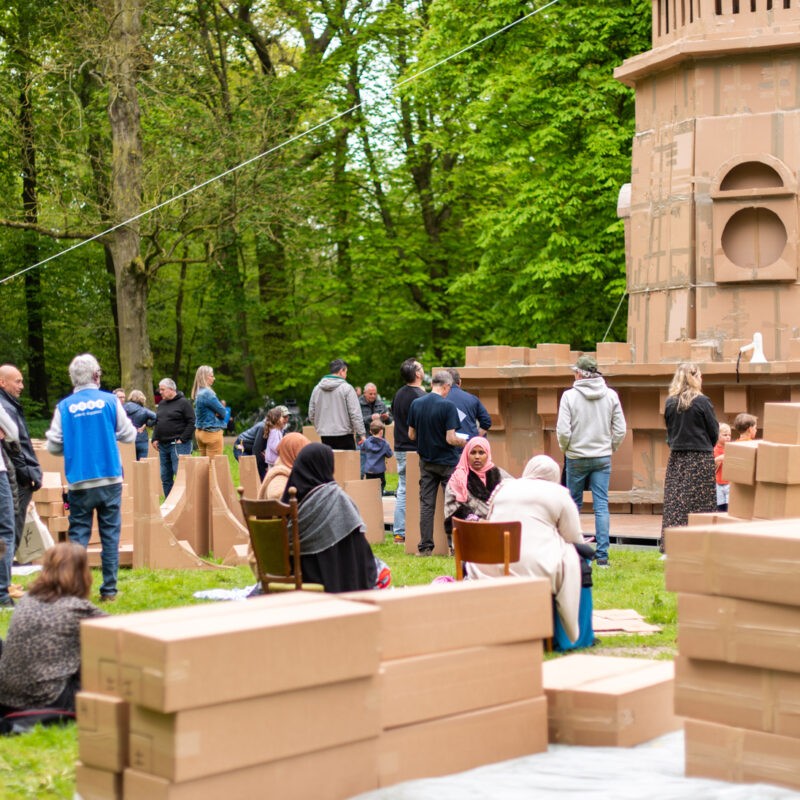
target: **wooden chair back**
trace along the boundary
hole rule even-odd
[[[238,491],[243,514],[249,531],[259,577],[264,593],[279,591],[307,589],[325,591],[319,584],[303,584],[302,577],[298,522],[298,506],[295,487],[289,488],[289,503],[273,500],[261,500],[245,498],[243,488],[239,486]]]
[[[510,575],[510,564],[520,560],[521,542],[521,521],[465,521],[453,517],[453,538],[456,574],[456,580],[463,580],[463,562],[469,562],[483,564],[504,564],[504,575]]]

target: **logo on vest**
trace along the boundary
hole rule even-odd
[[[89,412],[100,412],[106,405],[106,401],[102,399],[95,399],[97,400],[82,401],[70,404],[68,408],[70,413],[74,415],[79,414],[83,415]]]

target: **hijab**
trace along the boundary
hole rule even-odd
[[[287,434],[283,437],[278,445],[277,450],[278,456],[283,464],[289,468],[293,467],[300,450],[310,443],[310,440],[302,434],[297,432],[292,432]]]
[[[560,483],[561,469],[557,462],[547,455],[542,454],[532,457],[525,467],[522,476],[523,479],[540,479],[556,483]]]
[[[321,485],[334,482],[334,460],[333,451],[329,446],[319,443],[310,443],[301,449],[294,462],[282,499],[284,503],[288,502],[289,496],[289,489],[293,486],[297,491],[297,499],[300,504],[311,491]]]
[[[484,485],[486,485],[486,473],[494,467],[491,457],[491,446],[486,438],[478,436],[471,438],[463,449],[458,463],[449,479],[448,483],[459,503],[465,503],[469,495],[468,480],[470,472],[477,476]],[[482,470],[475,470],[470,466],[468,458],[472,450],[479,445],[488,453],[488,458]]]

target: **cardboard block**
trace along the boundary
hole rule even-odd
[[[207,555],[210,551],[209,516],[210,458],[204,457],[180,456],[178,469],[173,488],[160,509],[164,521],[171,529],[176,539],[188,542],[194,552],[200,555]]]
[[[303,435],[308,438],[310,442],[320,442],[321,440],[319,435],[313,425],[304,425],[302,431]]]
[[[800,586],[796,578],[800,572],[800,538],[796,535],[800,527],[800,519],[775,521],[758,521],[711,525],[703,528],[672,528],[666,535],[665,585],[669,591],[705,595],[719,595],[789,605],[800,606]]]
[[[56,517],[60,517],[66,514],[63,501],[51,502],[45,502],[35,501],[36,510],[40,517],[45,518]]]
[[[574,364],[575,360],[572,356],[569,345],[565,344],[547,343],[539,343],[535,349],[535,363],[538,365],[567,365]]]
[[[125,769],[124,786],[126,800],[236,800],[251,800],[263,796],[267,789],[270,796],[286,800],[342,800],[377,788],[377,738],[373,738],[294,757],[277,760],[194,780],[177,783],[133,769]]]
[[[358,451],[338,450],[334,450],[334,475],[337,482],[344,488],[344,484],[348,481],[355,481],[360,479],[360,454]]]
[[[557,416],[559,404],[558,393],[555,388],[539,388],[537,392],[537,413],[541,415],[551,414]]]
[[[377,679],[373,677],[359,679],[196,708],[165,714],[134,705],[131,709],[130,726],[130,767],[177,782],[195,779],[378,736],[380,729],[380,703]]]
[[[796,646],[800,636],[800,609],[795,606],[781,605],[724,597],[680,593],[678,597],[678,639],[681,656],[796,672],[800,672],[800,649]]]
[[[372,479],[368,480],[356,480],[346,481],[343,487],[345,492],[355,503],[366,526],[366,538],[371,543],[383,543],[385,536],[381,490],[381,484],[379,480]]]
[[[82,691],[76,695],[76,709],[79,758],[84,765],[112,772],[122,772],[127,765],[129,724],[129,704],[118,697]]]
[[[725,457],[723,462],[722,479],[735,483],[751,486],[755,484],[757,463],[760,440],[759,441],[728,442],[725,446]]]
[[[341,594],[340,598],[374,606],[380,609],[380,652],[383,661],[483,646],[544,639],[552,635],[552,600],[549,580],[544,579],[507,577],[494,580],[484,580],[408,587],[391,591],[367,591]]]
[[[688,361],[691,356],[691,342],[687,340],[680,340],[678,341],[666,341],[661,343],[660,350],[660,360],[663,362],[673,362]]]
[[[241,456],[239,460],[239,484],[244,490],[244,496],[250,498],[255,498],[257,497],[261,482],[259,476],[255,456]]]
[[[772,520],[793,517],[800,517],[800,484],[788,485],[784,484],[759,482],[756,487],[753,511],[753,517]]]
[[[469,346],[465,348],[465,366],[479,366],[479,348],[476,346]]]
[[[758,448],[758,464],[756,468],[756,480],[771,483],[800,483],[800,445],[794,444],[779,444],[763,441]]]
[[[478,366],[501,366],[510,364],[510,350],[512,349],[508,346],[478,346]]]
[[[605,365],[625,363],[632,363],[631,345],[626,342],[598,342],[596,346],[597,350],[597,359],[598,365]]]
[[[735,524],[742,521],[740,518],[734,517],[729,512],[704,512],[702,513],[690,513],[688,516],[688,526],[693,527],[699,526],[704,527],[710,525]]]
[[[764,403],[763,431],[765,440],[775,443],[791,444],[795,445],[800,444],[800,403]]]
[[[63,516],[61,517],[50,517],[42,522],[46,521],[47,527],[51,534],[54,534],[54,539],[56,534],[69,531],[69,517]]]
[[[541,668],[543,647],[540,641],[459,650],[383,662],[380,671],[381,699],[381,727],[387,729],[522,700],[542,696]]]
[[[214,468],[213,473],[209,476],[216,484],[228,508],[242,525],[246,525],[238,494],[232,480],[230,463],[227,456],[221,455],[211,459],[211,463]]]
[[[247,565],[249,562],[248,554],[249,550],[249,545],[243,544],[237,544],[230,549],[223,560],[223,565],[228,566],[236,566]]]
[[[199,603],[183,607],[150,611],[85,620],[80,625],[82,690],[109,695],[121,696],[122,690],[119,667],[123,629],[147,629],[165,621],[178,624],[188,619],[199,617],[206,619],[218,616],[236,615],[247,612],[267,614],[277,607],[327,601],[333,597],[324,593],[290,592],[284,594],[253,598],[244,603]]]
[[[731,482],[728,507],[728,513],[740,519],[747,520],[754,518],[756,491],[756,486]]]
[[[800,738],[800,674],[677,656],[675,660],[675,710],[677,714],[710,722]]]
[[[513,347],[513,346],[509,348],[509,358],[508,363],[511,365],[529,365],[531,362],[531,352],[529,347]]]
[[[210,552],[220,559],[236,545],[248,545],[250,541],[249,533],[245,525],[240,507],[238,515],[232,510],[230,493],[233,489],[226,455],[210,459],[208,498],[209,510],[209,540]],[[236,505],[240,506],[237,498]]]
[[[633,746],[678,728],[680,724],[673,711],[674,667],[672,662],[584,655],[579,654],[549,661],[543,665],[543,681],[548,703],[549,742],[594,746]]]
[[[268,613],[255,613],[244,610],[221,616],[183,619],[179,622],[166,621],[140,629],[122,629],[120,652],[121,697],[150,709],[168,712],[312,686],[373,675],[378,669],[379,615],[376,608],[329,598],[324,602],[293,603],[270,607]]]
[[[686,720],[685,731],[686,775],[743,783],[770,783],[800,789],[800,739],[690,719]]]
[[[547,747],[547,713],[545,697],[541,697],[447,717],[424,723],[405,726],[384,732],[379,741],[378,769],[380,786],[387,786],[408,780],[452,774],[487,764],[545,751]]]
[[[740,385],[724,386],[723,412],[729,415],[736,414],[747,411],[748,406],[747,395],[747,388]]]
[[[121,772],[113,772],[96,768],[77,762],[75,773],[77,795],[83,800],[123,800],[123,776]]]

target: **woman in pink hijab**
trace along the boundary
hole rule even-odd
[[[461,454],[459,462],[446,485],[444,513],[446,519],[453,517],[466,520],[487,519],[492,496],[503,481],[512,477],[509,473],[493,464],[491,457],[491,446],[485,437],[474,437],[468,441]]]

